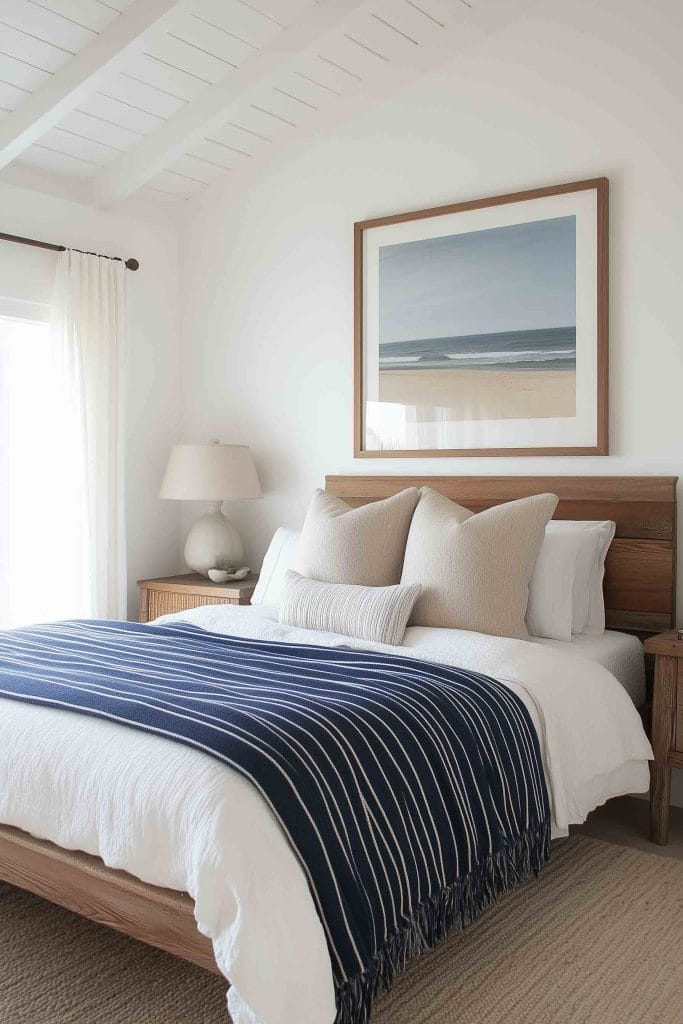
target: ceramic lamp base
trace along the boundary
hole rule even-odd
[[[185,561],[190,569],[208,577],[208,570],[212,568],[227,568],[241,565],[244,557],[244,549],[239,535],[234,527],[221,511],[221,502],[210,503],[208,511],[195,522],[188,535],[184,551]]]

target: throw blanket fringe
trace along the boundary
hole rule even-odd
[[[550,856],[551,826],[548,820],[525,833],[507,850],[488,856],[478,867],[437,894],[427,898],[416,907],[410,919],[392,931],[366,970],[337,988],[338,1013],[335,1024],[368,1024],[373,1001],[380,992],[388,990],[396,977],[411,959],[432,949],[450,933],[461,930],[501,896],[506,894],[530,876],[538,876]]]

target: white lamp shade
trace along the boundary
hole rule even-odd
[[[260,498],[262,493],[249,446],[214,443],[200,444],[181,444],[173,446],[161,487],[160,497],[164,499],[199,500],[211,502]]]

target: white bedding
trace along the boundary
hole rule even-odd
[[[644,649],[637,637],[608,629],[600,635],[575,635],[570,642],[531,636],[530,642],[554,648],[565,653],[578,655],[598,663],[610,671],[626,690],[637,708],[643,707],[646,697],[646,683]]]
[[[195,899],[198,928],[213,939],[217,963],[231,982],[228,1003],[235,1024],[332,1024],[335,1014],[332,974],[325,939],[301,867],[269,809],[252,786],[217,760],[174,741],[70,712],[0,700],[0,820],[67,848],[86,851],[153,884],[187,891]],[[524,700],[538,730],[552,807],[554,835],[565,834],[568,824],[582,821],[591,809],[616,794],[647,790],[651,750],[632,702],[611,674],[599,664],[543,645],[464,632],[413,627],[407,630],[404,643],[408,655],[485,672],[506,683]],[[252,607],[201,607],[174,617],[217,631],[259,638],[392,651],[397,649],[279,625],[268,612]]]

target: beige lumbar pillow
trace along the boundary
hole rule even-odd
[[[303,527],[296,560],[293,568],[305,577],[327,582],[372,586],[383,586],[399,584],[407,535],[419,495],[417,488],[408,488],[391,497],[354,509],[338,498],[318,488],[313,495]]]
[[[422,583],[422,591],[416,602],[410,621],[412,625],[453,628],[501,636],[526,638],[528,634],[525,621],[531,575],[544,537],[545,526],[554,513],[559,498],[551,494],[542,494],[495,506],[476,515],[425,486],[413,517],[407,542],[401,584]]]
[[[279,622],[306,629],[329,632],[389,645],[401,645],[410,614],[421,589],[419,584],[376,587],[326,583],[306,578],[290,570],[286,573],[284,593],[279,612]]]

